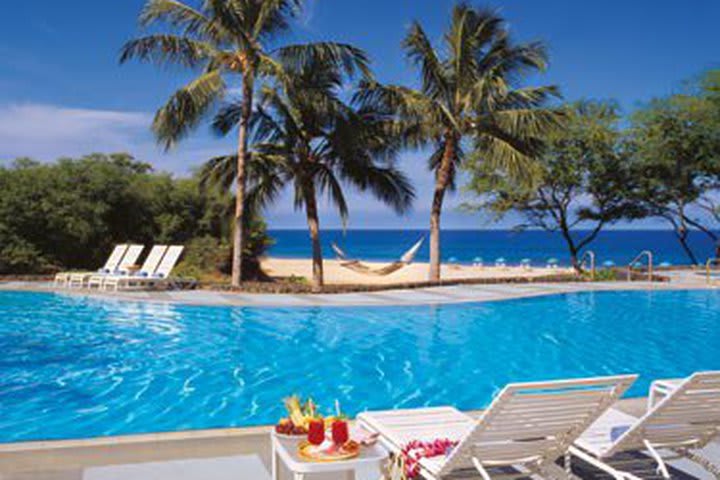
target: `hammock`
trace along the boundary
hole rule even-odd
[[[383,267],[374,269],[358,260],[349,259],[348,255],[334,242],[330,245],[341,262],[341,266],[348,269],[362,274],[378,276],[385,276],[397,271],[413,262],[416,255],[424,240],[424,237],[418,241],[396,261]]]

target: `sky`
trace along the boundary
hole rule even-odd
[[[233,151],[232,140],[215,138],[205,125],[173,151],[165,152],[155,144],[148,128],[155,110],[189,77],[186,72],[140,64],[118,65],[118,52],[123,43],[141,33],[136,20],[145,0],[96,1],[92,0],[36,0],[25,2],[8,2],[0,19],[0,162],[26,155],[43,161],[95,152],[126,151],[161,170],[184,176],[212,156]],[[508,0],[481,3],[498,9],[518,41],[541,40],[549,47],[550,67],[546,73],[528,80],[534,84],[558,84],[565,99],[616,99],[627,113],[652,98],[682,89],[683,83],[707,69],[720,66],[720,34],[717,28],[720,6],[718,0],[689,0],[682,2],[666,0],[607,0],[600,2],[569,0]],[[303,12],[284,42],[331,40],[352,43],[369,53],[376,76],[381,82],[415,85],[418,73],[405,59],[399,44],[413,19],[420,22],[435,42],[440,40],[454,2],[449,0],[306,0]],[[410,175],[418,191],[414,209],[402,218],[368,197],[352,192],[350,228],[425,228],[433,183],[422,152],[403,153],[398,163]],[[493,228],[511,226],[516,220],[511,217],[496,225],[483,215],[462,213],[457,207],[463,201],[462,194],[449,197],[442,225],[447,228]],[[291,197],[286,195],[266,214],[270,228],[303,228],[305,216],[293,210]],[[320,222],[325,227],[340,227],[338,216],[324,203]]]

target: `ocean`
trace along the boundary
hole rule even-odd
[[[483,230],[444,230],[441,237],[442,255],[443,261],[471,264],[477,258],[481,258],[485,264],[493,264],[497,258],[504,258],[509,265],[518,264],[524,259],[529,259],[533,265],[545,265],[549,259],[556,258],[561,265],[569,265],[569,255],[561,234],[541,231]],[[336,257],[330,246],[335,241],[351,258],[382,261],[392,261],[397,259],[419,239],[424,237],[425,241],[417,256],[415,261],[429,261],[428,232],[423,230],[326,230],[321,232],[324,258]],[[665,262],[675,265],[691,263],[671,230],[608,230],[601,233],[588,248],[596,253],[598,266],[608,261],[618,265],[626,265],[641,251],[647,249],[653,252],[656,265]],[[311,251],[308,233],[303,230],[270,230],[270,234],[275,242],[269,252],[271,256],[286,258],[310,258]],[[690,243],[700,262],[704,262],[714,255],[714,245],[708,237],[700,232],[691,232]]]

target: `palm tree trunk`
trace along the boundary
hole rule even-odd
[[[312,284],[313,290],[319,290],[323,287],[324,283],[323,261],[320,234],[319,220],[317,208],[315,188],[311,181],[305,187],[305,197],[307,221],[312,245],[312,251],[313,273]]]
[[[445,149],[442,160],[437,172],[435,189],[431,208],[430,227],[430,261],[429,280],[433,282],[439,282],[441,274],[440,220],[441,216],[444,196],[450,181],[456,147],[456,138],[449,134],[446,137]]]
[[[239,287],[244,279],[242,267],[242,257],[245,245],[244,218],[244,205],[246,185],[246,173],[245,169],[247,153],[248,137],[248,127],[252,111],[253,91],[253,85],[250,79],[244,78],[242,89],[243,93],[242,104],[242,109],[240,117],[238,133],[236,190],[236,204],[234,222],[232,269],[231,281],[233,287]]]

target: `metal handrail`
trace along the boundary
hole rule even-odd
[[[584,264],[586,257],[590,260],[590,274],[591,280],[595,280],[596,268],[596,256],[594,252],[588,249],[583,255],[580,260],[580,265]]]
[[[627,281],[632,281],[632,271],[633,267],[639,260],[645,256],[647,256],[648,260],[648,280],[652,282],[653,274],[653,256],[652,252],[648,250],[644,250],[637,255],[628,265]]]
[[[720,258],[711,258],[707,260],[706,265],[706,281],[708,285],[712,284],[711,277],[711,266],[714,264],[720,264]]]

